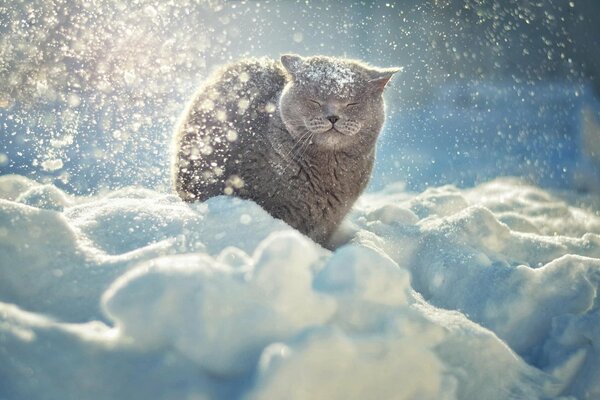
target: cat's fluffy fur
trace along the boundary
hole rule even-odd
[[[214,74],[197,93],[184,115],[175,134],[174,147],[173,180],[176,191],[185,201],[201,201],[214,196],[226,194],[253,200],[274,216],[283,220],[321,244],[325,245],[369,180],[374,159],[375,143],[384,121],[383,88],[397,69],[382,69],[371,67],[356,61],[319,56],[306,58],[287,54],[278,61],[263,59],[249,59],[225,66]]]

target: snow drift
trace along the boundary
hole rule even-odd
[[[500,179],[463,191],[447,185],[417,194],[406,193],[401,186],[388,186],[384,191],[362,196],[337,238],[339,248],[328,252],[250,202],[224,196],[200,204],[185,204],[175,196],[137,188],[120,189],[94,197],[71,197],[51,185],[41,185],[18,176],[2,176],[0,184],[0,399],[213,398],[273,399],[415,399],[527,399],[569,396],[584,399],[600,398],[600,312],[598,296],[600,281],[600,204],[590,196],[548,192],[512,179]]]

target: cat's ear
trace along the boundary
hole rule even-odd
[[[389,81],[395,73],[402,71],[402,67],[398,68],[384,68],[378,69],[371,71],[371,76],[368,82],[369,86],[375,91],[381,93],[384,89]]]
[[[300,69],[304,61],[302,57],[294,54],[287,54],[281,56],[281,62],[284,67],[287,71],[289,73],[294,77]]]

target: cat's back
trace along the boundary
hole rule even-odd
[[[244,114],[248,111],[258,111],[253,109],[262,107],[269,111],[274,104],[268,104],[268,102],[274,100],[285,84],[285,74],[279,62],[266,58],[253,58],[243,60],[223,66],[213,73],[196,94],[194,103],[197,107],[211,109],[212,112],[216,111],[215,116],[220,111],[229,114],[227,120],[231,120],[237,115]],[[220,105],[223,109],[217,109]]]
[[[173,168],[175,187],[181,197],[187,200],[200,200],[223,193],[223,187],[227,187],[227,177],[232,174],[232,167],[244,159],[243,154],[254,148],[257,142],[256,134],[265,131],[275,110],[279,95],[286,82],[286,75],[280,63],[266,58],[246,59],[221,67],[210,76],[195,94],[180,122],[175,136]]]

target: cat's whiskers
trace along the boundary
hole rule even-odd
[[[311,133],[306,139],[304,142],[303,150],[302,151],[302,145],[301,148],[300,154],[298,154],[298,158],[301,159],[302,159],[308,150],[316,133],[317,132],[311,132]]]
[[[286,155],[286,157],[293,153],[302,142],[304,138],[310,134],[310,132],[307,128],[301,135],[298,139],[294,144],[290,150]]]
[[[305,130],[294,144],[292,147],[283,157],[287,159],[291,154],[293,160],[294,158],[294,151],[298,149],[301,144],[303,143],[303,139],[310,135],[311,132],[306,127]],[[286,171],[291,164],[292,163],[287,163],[283,169],[282,174]]]

